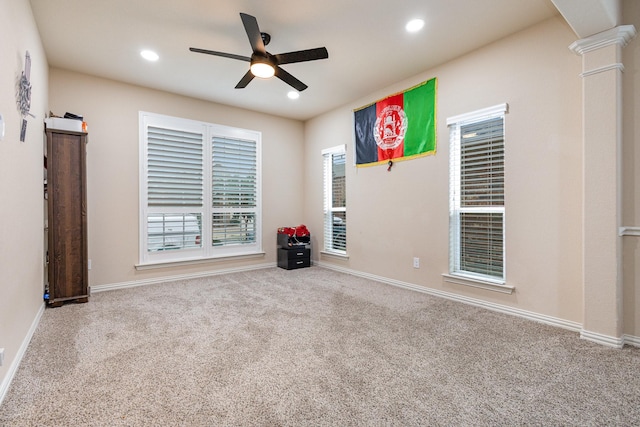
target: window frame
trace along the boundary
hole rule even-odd
[[[263,253],[262,248],[262,175],[261,132],[152,113],[139,111],[139,210],[139,263],[137,267],[150,266],[157,264],[194,261],[259,254]],[[212,240],[212,220],[214,211],[212,188],[213,150],[214,138],[255,142],[256,197],[255,202],[255,240],[251,243],[245,244],[214,246]],[[149,153],[148,130],[150,126],[170,130],[200,133],[202,137],[202,207],[182,207],[178,206],[150,207],[148,203],[148,157]],[[149,214],[160,213],[190,214],[197,213],[201,215],[200,247],[149,252],[147,219]]]
[[[502,147],[503,151],[506,141],[505,116],[508,112],[508,103],[498,105],[448,118],[447,122],[450,132],[450,172],[449,215],[450,220],[449,231],[450,238],[449,253],[449,274],[454,277],[464,278],[476,282],[483,282],[506,287],[506,218],[505,203],[480,206],[462,206],[461,173],[461,148],[462,136],[460,131],[462,127],[499,118],[503,120]],[[466,270],[461,266],[461,250],[462,252],[460,218],[464,213],[477,214],[502,214],[502,276],[498,276]],[[505,183],[503,180],[502,189],[502,195],[504,196]],[[503,169],[505,160],[503,156]]]
[[[346,146],[344,144],[321,150],[323,158],[323,185],[324,189],[323,194],[323,252],[329,254],[343,256],[347,256],[347,220],[344,225],[345,229],[344,234],[344,250],[333,248],[333,241],[334,230],[333,213],[344,213],[345,217],[347,212],[346,203]],[[333,155],[341,155],[345,157],[345,180],[344,187],[345,195],[345,201],[344,206],[337,207],[333,206]]]

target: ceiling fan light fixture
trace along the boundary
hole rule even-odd
[[[250,70],[252,74],[256,77],[267,79],[273,77],[275,73],[275,69],[273,65],[269,62],[267,58],[259,58],[261,57],[256,58],[254,57],[251,62]]]
[[[268,79],[274,76],[281,80],[299,92],[304,91],[308,86],[286,71],[280,65],[325,59],[329,57],[328,50],[324,47],[296,51],[273,55],[265,50],[265,46],[269,43],[270,37],[267,33],[260,32],[256,17],[244,13],[239,14],[252,49],[252,54],[250,58],[246,56],[190,47],[189,51],[250,62],[250,68],[236,85],[235,89],[243,89],[256,77]]]

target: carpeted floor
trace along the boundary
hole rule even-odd
[[[640,425],[640,349],[629,347],[617,351],[579,339],[576,333],[320,268],[287,271],[276,268],[94,294],[89,303],[47,309],[0,410],[0,426],[200,426],[241,425],[340,426],[423,425],[427,426],[528,425],[579,426]]]

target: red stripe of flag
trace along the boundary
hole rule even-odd
[[[376,118],[384,120],[381,116],[382,111],[387,107],[394,105],[399,106],[401,110],[404,105],[404,97],[403,92],[386,98],[376,103]],[[378,161],[383,161],[403,157],[404,149],[404,140],[399,146],[394,149],[383,149],[378,146]],[[382,123],[379,129],[376,129],[380,138],[384,138],[383,131],[386,129],[391,132],[395,132],[398,130],[393,127],[398,123]]]

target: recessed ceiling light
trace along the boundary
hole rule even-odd
[[[149,61],[157,61],[159,58],[158,54],[150,50],[144,50],[140,52],[140,53],[143,58]]]
[[[408,32],[416,32],[423,28],[425,22],[421,19],[413,19],[407,23],[405,27]]]
[[[300,95],[299,92],[295,91],[289,91],[287,95],[288,97],[289,98],[293,100],[298,99]]]

